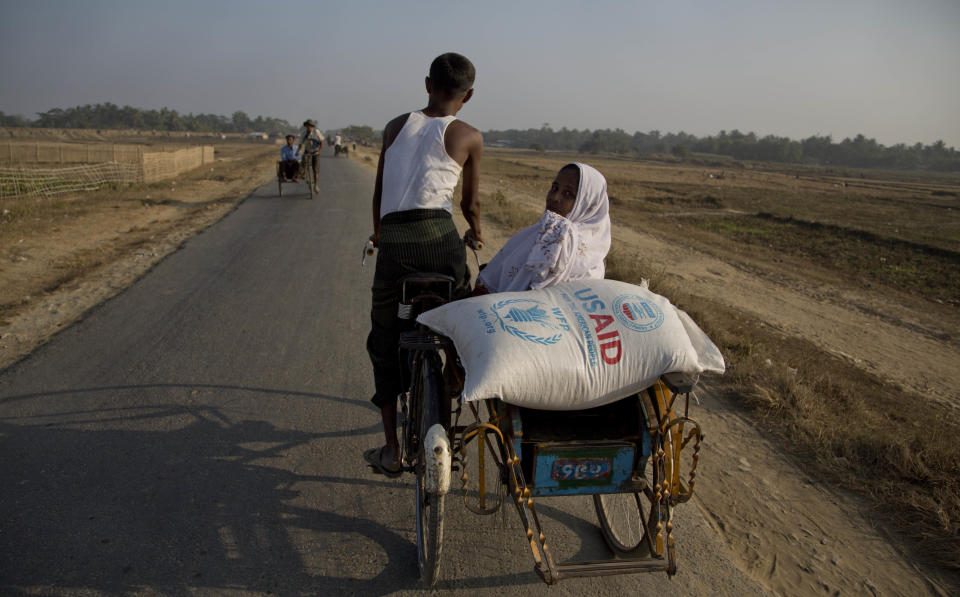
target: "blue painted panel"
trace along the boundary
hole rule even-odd
[[[600,493],[615,493],[620,491],[620,486],[631,476],[635,448],[633,444],[624,443],[602,445],[538,444],[535,449],[533,494],[541,496],[550,495],[582,495]]]

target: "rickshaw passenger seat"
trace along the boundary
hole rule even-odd
[[[642,425],[637,425],[644,415],[639,401],[634,395],[610,404],[590,409],[570,411],[556,411],[525,408],[519,408],[523,429],[524,440],[535,442],[618,440],[638,437]]]

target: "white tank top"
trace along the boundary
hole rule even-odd
[[[405,124],[385,153],[380,212],[381,218],[389,213],[417,209],[444,209],[452,212],[452,196],[463,168],[446,153],[444,137],[447,126],[455,120],[455,116],[429,117],[418,111],[410,113]]]

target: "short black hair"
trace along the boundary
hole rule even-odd
[[[292,138],[296,139],[296,136],[292,134],[287,134],[285,137],[285,139]]]
[[[472,88],[475,78],[475,67],[469,59],[457,53],[449,52],[435,58],[430,67],[429,76],[434,87],[438,91],[445,91],[451,94],[457,94],[464,93]]]

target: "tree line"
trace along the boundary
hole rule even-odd
[[[685,133],[636,132],[631,135],[621,129],[580,130],[563,128],[555,131],[546,123],[539,129],[492,131],[483,132],[485,144],[537,150],[565,150],[585,153],[644,154],[671,154],[683,158],[695,153],[729,157],[735,159],[790,163],[828,164],[863,168],[918,169],[960,172],[960,152],[940,141],[927,145],[920,143],[885,146],[863,135],[836,141],[829,135],[819,136],[815,135],[799,141],[771,135],[761,137],[752,132],[724,131],[712,136],[700,137]]]
[[[368,145],[381,143],[382,138],[382,131],[374,131],[371,126],[362,125],[350,125],[339,130],[345,138]]]
[[[539,129],[488,131],[483,134],[486,144],[538,150],[563,150],[587,153],[605,153],[642,155],[670,153],[681,158],[696,154],[709,154],[737,159],[789,163],[829,164],[847,167],[960,171],[960,152],[940,141],[927,145],[920,143],[885,146],[863,135],[836,141],[829,135],[815,135],[799,141],[771,135],[761,137],[752,132],[721,131],[716,135],[699,137],[686,133],[636,132],[631,135],[622,129],[553,129],[545,122]],[[32,120],[0,112],[0,126],[51,128],[90,128],[212,132],[221,133],[278,132],[295,131],[297,127],[282,119],[259,116],[252,118],[242,111],[236,111],[230,117],[212,114],[181,114],[165,107],[158,110],[148,110],[126,106],[120,107],[110,102],[64,109],[56,108],[40,113]],[[380,133],[367,126],[350,126],[342,130],[346,137],[372,143],[379,142]]]
[[[252,118],[242,111],[235,111],[231,117],[212,114],[181,114],[165,107],[158,110],[148,110],[126,106],[122,107],[109,103],[86,105],[64,109],[56,108],[40,113],[32,121],[18,115],[8,115],[0,111],[0,126],[17,127],[120,129],[209,132],[224,133],[275,132],[294,131],[298,128],[283,119],[258,116]]]

